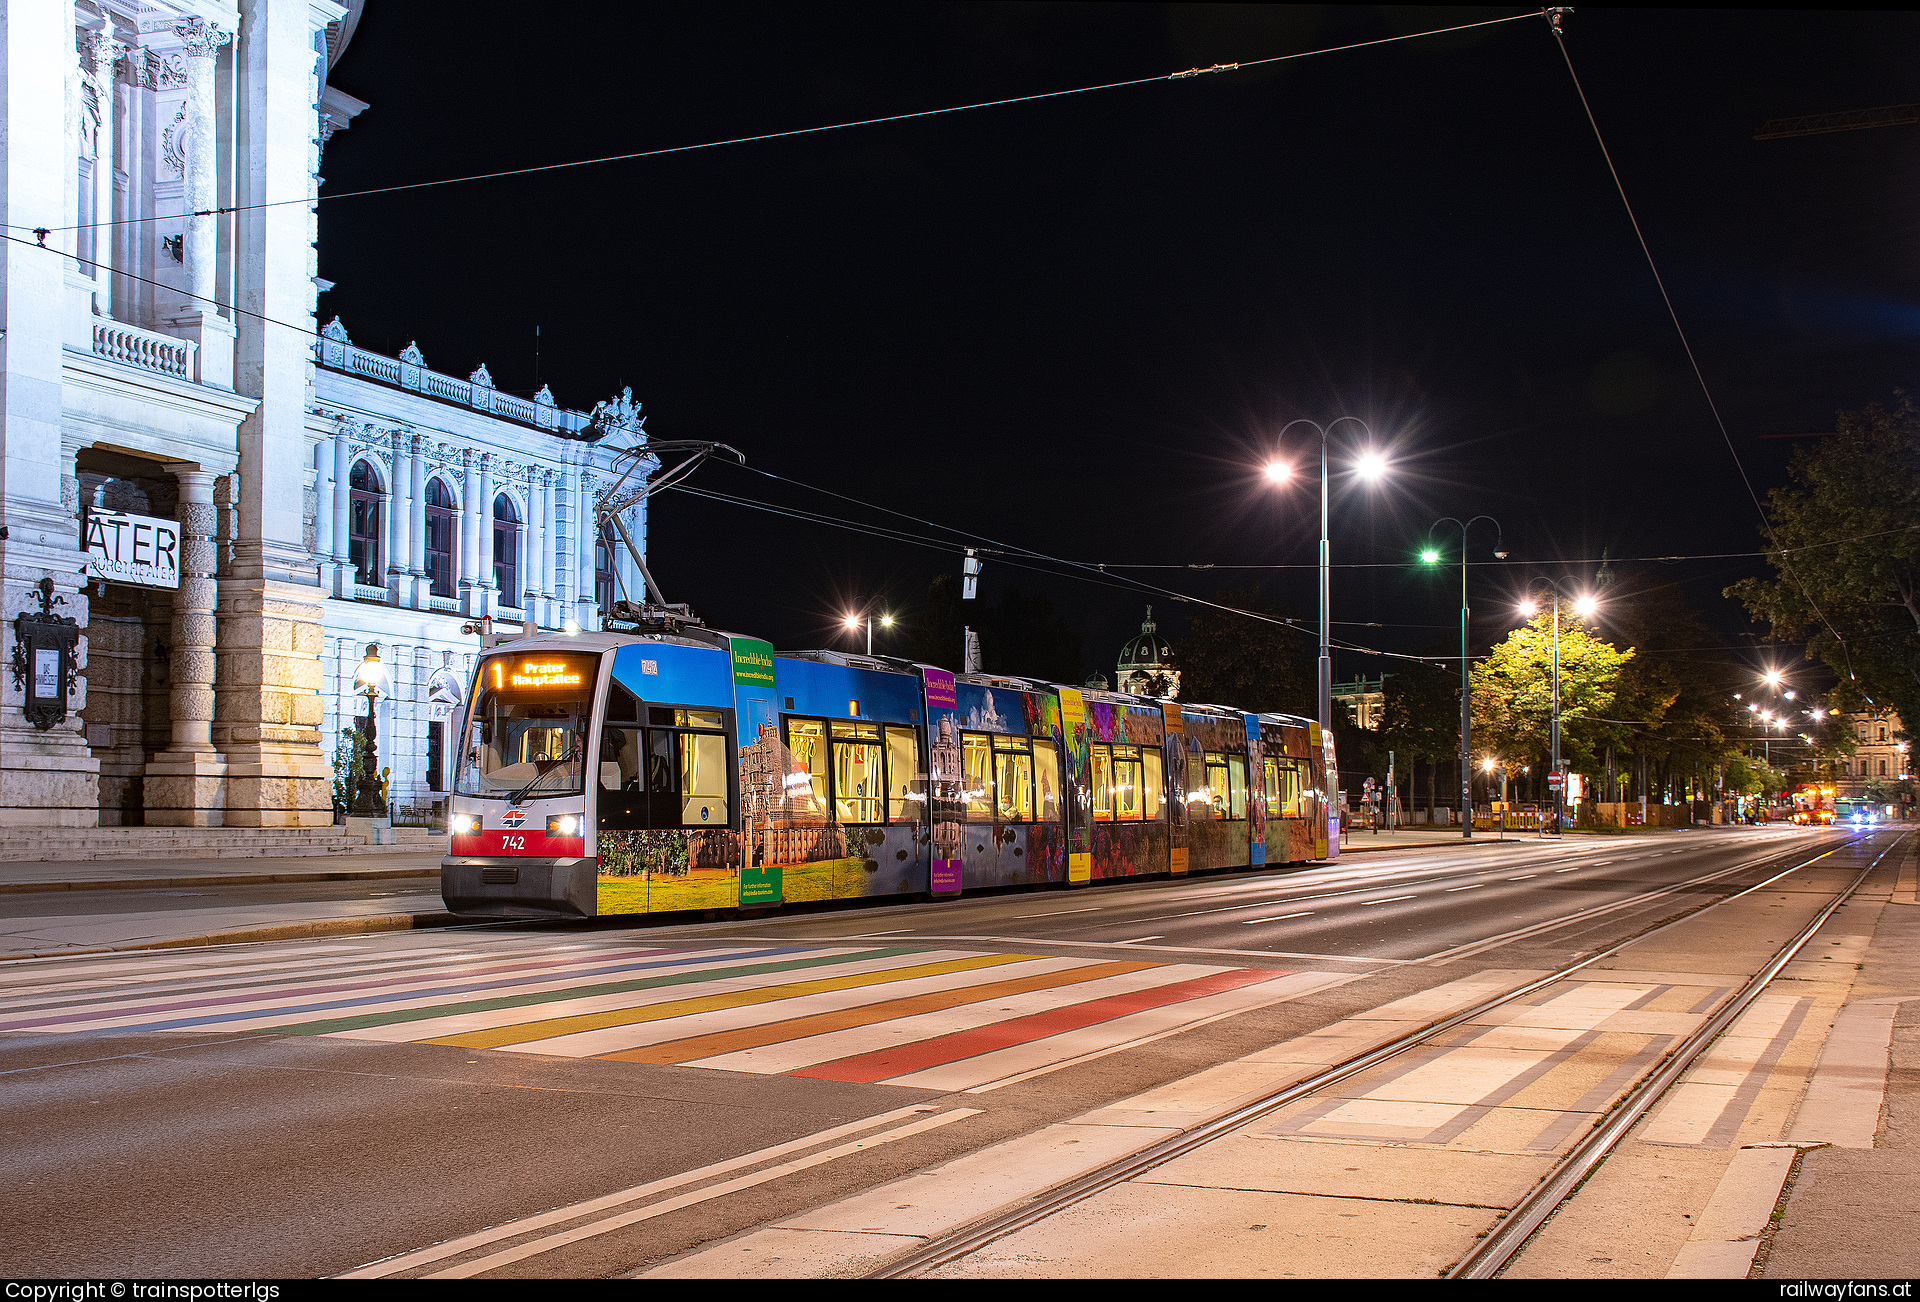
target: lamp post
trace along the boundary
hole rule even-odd
[[[1521,612],[1530,617],[1538,611],[1538,604],[1530,592],[1535,583],[1546,588],[1553,593],[1551,743],[1550,789],[1554,808],[1553,830],[1557,836],[1561,831],[1566,778],[1561,766],[1561,730],[1560,717],[1561,693],[1559,661],[1561,580],[1541,579],[1529,583],[1529,593],[1520,606]],[[1597,601],[1588,594],[1573,598],[1575,613],[1584,618],[1597,610]]]
[[[1464,522],[1449,516],[1436,521],[1430,530],[1430,537],[1442,524],[1453,523],[1459,528],[1461,539],[1461,613],[1460,622],[1461,644],[1461,730],[1460,753],[1462,839],[1472,839],[1471,776],[1471,715],[1468,641],[1470,612],[1467,583],[1467,542],[1472,525],[1484,520],[1496,528],[1495,558],[1504,559],[1506,555],[1500,540],[1503,532],[1498,521],[1491,516],[1478,515]],[[1422,561],[1436,565],[1441,557],[1438,548],[1430,545],[1422,554]]]
[[[866,615],[849,615],[845,617],[844,624],[848,629],[857,631],[864,621],[866,632],[867,655],[873,655],[873,620],[870,613]],[[892,615],[884,615],[880,621],[883,628],[890,629],[894,623]]]
[[[1329,535],[1329,476],[1328,447],[1330,429],[1344,422],[1352,422],[1365,431],[1370,446],[1375,437],[1369,426],[1359,418],[1342,415],[1324,426],[1303,418],[1289,422],[1280,432],[1281,439],[1295,425],[1306,424],[1321,434],[1320,479],[1320,506],[1321,528],[1318,565],[1320,630],[1317,687],[1318,720],[1324,733],[1330,731],[1332,718],[1331,699],[1329,573],[1330,540]],[[1371,482],[1380,478],[1386,471],[1385,458],[1369,446],[1356,461],[1354,469],[1363,480]],[[1287,463],[1276,460],[1269,463],[1265,472],[1270,480],[1281,482],[1291,477],[1291,468]]]
[[[368,705],[365,733],[368,746],[367,766],[361,775],[352,799],[351,811],[355,816],[378,818],[387,815],[387,810],[380,784],[377,748],[377,701],[387,688],[387,673],[378,656],[378,644],[369,644],[362,664],[356,672],[354,681],[356,693],[365,695]]]

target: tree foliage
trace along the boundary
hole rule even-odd
[[[1475,750],[1515,762],[1520,755],[1548,756],[1553,700],[1553,614],[1545,609],[1494,647],[1489,656],[1470,671]],[[1569,606],[1562,606],[1559,624],[1560,711],[1563,759],[1578,769],[1592,765],[1596,718],[1605,717],[1615,700],[1622,668],[1633,658],[1633,650],[1620,651],[1591,633]]]
[[[1747,579],[1726,589],[1783,640],[1807,640],[1807,656],[1824,661],[1840,679],[1835,697],[1846,708],[1858,708],[1868,700],[1897,712],[1910,732],[1920,713],[1920,473],[1920,410],[1902,393],[1890,407],[1875,403],[1861,411],[1838,413],[1836,437],[1820,439],[1796,452],[1789,468],[1790,484],[1768,494],[1769,562],[1776,577]]]
[[[1289,626],[1249,619],[1242,615],[1208,608],[1193,618],[1185,635],[1174,643],[1175,662],[1181,672],[1180,698],[1194,702],[1223,704],[1251,712],[1282,712],[1311,715],[1317,711],[1316,691],[1305,661],[1301,634]],[[1219,603],[1276,618],[1286,618],[1283,608],[1264,597],[1256,586],[1222,588],[1214,597]]]

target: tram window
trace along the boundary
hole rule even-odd
[[[1044,821],[1056,823],[1061,820],[1059,763],[1056,747],[1052,741],[1035,739],[1032,743],[1038,811],[1038,817]]]
[[[1236,820],[1247,818],[1247,760],[1240,756],[1229,756],[1227,761],[1228,775],[1229,809],[1228,818]]]
[[[883,823],[884,789],[879,728],[875,725],[836,722],[832,723],[835,806],[838,822],[854,824]]]
[[[1161,817],[1160,810],[1164,785],[1161,753],[1156,749],[1148,748],[1142,754],[1144,769],[1142,784],[1144,818],[1149,821],[1156,821]]]
[[[641,719],[639,698],[615,679],[610,681],[606,718],[608,723],[619,722],[639,723]]]
[[[994,798],[990,737],[980,734],[962,733],[962,749],[967,817],[968,822],[993,822]]]
[[[913,729],[888,727],[885,731],[888,774],[888,819],[894,822],[920,822],[925,800],[914,792],[914,785],[922,776],[918,754],[917,735]]]
[[[796,812],[829,816],[830,807],[827,797],[827,753],[824,725],[819,720],[794,720],[788,721],[788,746],[794,765],[793,777],[806,776],[807,785],[789,782],[786,794],[795,800]]]
[[[1000,822],[1028,822],[1034,818],[1033,762],[1025,737],[995,737],[993,741],[997,801],[996,812]]]
[[[1114,816],[1118,821],[1141,821],[1141,792],[1143,782],[1140,748],[1131,746],[1114,746],[1113,754]]]
[[[1114,786],[1111,748],[1106,746],[1092,746],[1089,751],[1091,784],[1091,816],[1096,821],[1112,821],[1114,809]]]
[[[728,822],[728,773],[725,738],[721,735],[686,732],[674,734],[654,734],[676,736],[678,742],[681,807],[679,821],[682,826],[725,826]]]
[[[1229,818],[1229,791],[1227,757],[1223,753],[1207,752],[1205,756],[1206,770],[1206,781],[1205,796],[1210,817],[1217,820]]]

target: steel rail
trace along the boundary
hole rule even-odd
[[[1556,971],[1423,1026],[1181,1134],[1163,1140],[1111,1164],[1046,1191],[1018,1208],[991,1216],[934,1239],[864,1275],[868,1279],[911,1278],[969,1254],[1105,1190],[1173,1160],[1292,1103],[1421,1046],[1432,1039],[1515,1000],[1522,999],[1651,936],[1869,839],[1864,835],[1802,861],[1752,886],[1715,900]],[[1840,905],[1879,862],[1878,857],[1820,916],[1814,927],[1791,945],[1794,950]],[[1493,1233],[1474,1251],[1476,1257],[1494,1241]],[[1537,1190],[1557,1177],[1557,1168]],[[1768,968],[1777,971],[1784,959]],[[1573,1151],[1584,1152],[1585,1142]]]
[[[1677,1047],[1591,1132],[1452,1269],[1451,1278],[1486,1279],[1495,1277],[1566,1198],[1576,1190],[1658,1100],[1730,1026],[1854,893],[1887,855],[1900,846],[1910,833],[1903,832],[1847,885],[1802,932],[1780,949],[1766,966]]]

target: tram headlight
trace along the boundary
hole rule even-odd
[[[547,833],[553,835],[570,837],[579,834],[580,820],[578,815],[570,814],[550,815],[547,821]]]
[[[477,815],[463,814],[455,814],[450,821],[450,829],[454,835],[469,835],[477,833],[480,829],[481,820]]]

